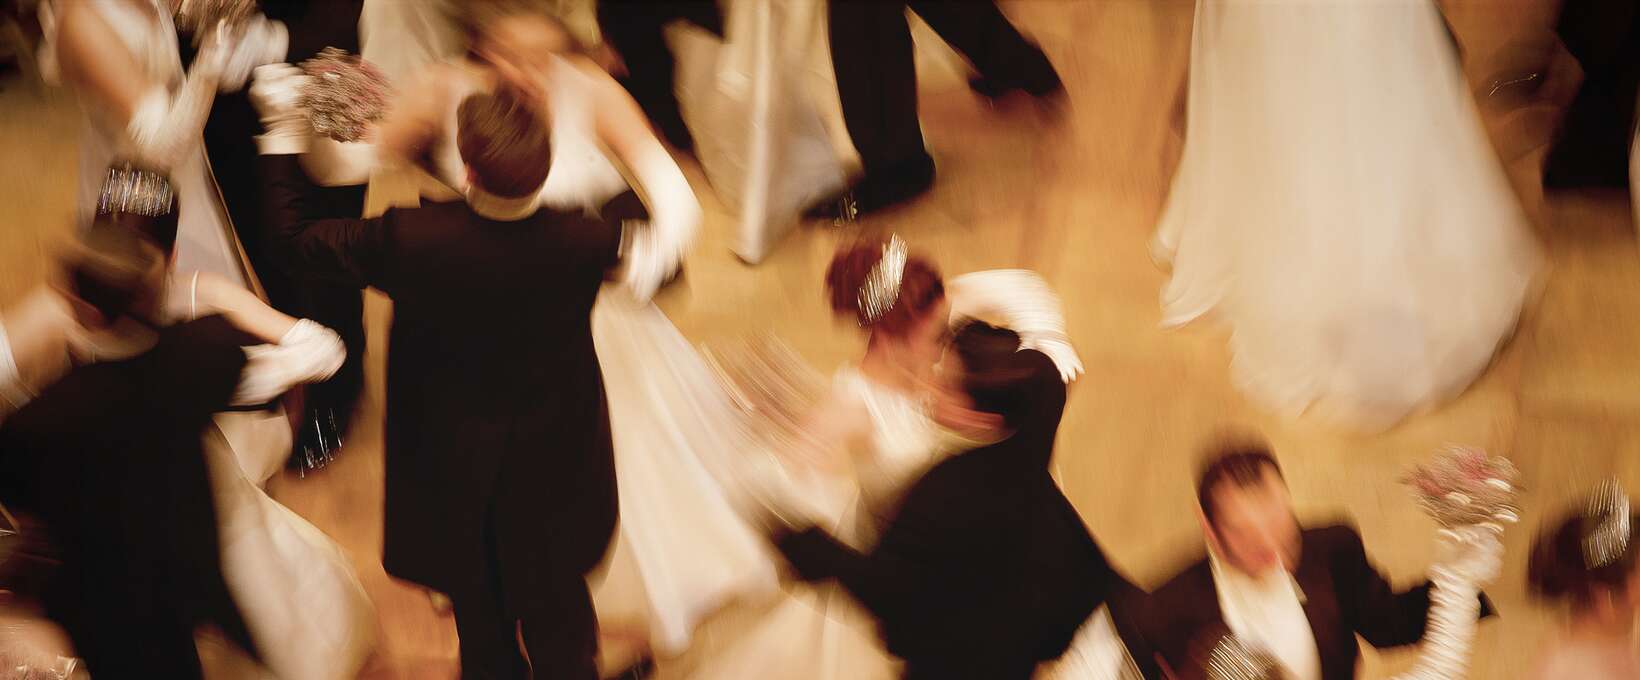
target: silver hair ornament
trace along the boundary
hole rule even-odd
[[[859,319],[862,326],[869,326],[882,319],[898,302],[904,270],[908,256],[906,243],[897,236],[892,236],[884,246],[881,259],[870,271],[857,294],[857,302]]]

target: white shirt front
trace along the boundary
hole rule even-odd
[[[1223,618],[1230,630],[1246,645],[1263,650],[1279,661],[1292,680],[1321,680],[1319,653],[1309,622],[1303,608],[1303,596],[1291,575],[1283,569],[1273,569],[1263,575],[1252,576],[1222,564],[1215,556],[1210,556],[1210,564]]]

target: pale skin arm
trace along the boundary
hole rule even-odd
[[[125,48],[124,44],[95,8],[84,2],[63,3],[59,20],[58,57],[63,79],[81,91],[90,94],[99,104],[115,114],[121,124],[128,123],[142,97],[159,85],[140,69],[134,56]]]
[[[271,308],[252,292],[221,277],[201,271],[198,275],[196,298],[197,309],[202,313],[213,312],[223,315],[237,327],[269,344],[279,344],[298,320]]]

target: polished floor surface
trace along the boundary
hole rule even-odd
[[[697,171],[689,170],[711,213],[704,240],[689,259],[686,285],[667,294],[662,305],[686,334],[702,343],[770,329],[793,343],[817,368],[828,369],[860,353],[862,337],[826,314],[820,276],[835,244],[860,232],[895,231],[952,273],[1016,265],[1042,271],[1064,295],[1071,334],[1089,370],[1073,391],[1054,466],[1064,488],[1115,561],[1142,581],[1154,584],[1185,550],[1200,549],[1189,476],[1199,447],[1222,431],[1259,432],[1274,443],[1305,517],[1350,516],[1361,526],[1370,555],[1402,584],[1418,578],[1431,557],[1431,526],[1396,480],[1409,466],[1448,442],[1478,445],[1513,458],[1524,471],[1526,522],[1509,534],[1507,574],[1491,590],[1504,615],[1481,629],[1473,678],[1512,679],[1549,638],[1559,615],[1524,596],[1525,552],[1542,513],[1561,510],[1577,491],[1613,474],[1640,490],[1640,259],[1624,194],[1540,194],[1529,154],[1509,167],[1552,259],[1542,292],[1492,369],[1462,397],[1387,433],[1361,437],[1253,410],[1229,385],[1224,337],[1210,328],[1160,329],[1157,296],[1165,275],[1150,262],[1146,246],[1179,152],[1174,120],[1187,62],[1192,4],[1178,0],[1024,0],[1005,4],[1010,17],[1042,43],[1068,83],[1071,107],[1063,118],[1047,117],[1029,106],[993,109],[938,67],[923,83],[924,125],[942,175],[928,198],[847,229],[803,227],[763,264],[749,268],[727,252],[731,219]],[[421,591],[389,580],[381,569],[381,385],[387,301],[371,295],[370,394],[353,437],[338,463],[315,477],[276,479],[272,493],[332,535],[349,550],[379,607],[383,638],[366,674],[370,678],[453,678],[456,643],[452,620],[438,616]],[[0,306],[43,278],[51,245],[66,232],[75,167],[76,114],[71,99],[14,76],[0,87]],[[1478,77],[1541,14],[1538,0],[1448,0],[1448,16],[1466,50],[1466,70]],[[732,620],[706,624],[695,650],[661,663],[661,677],[679,675],[736,628]],[[1388,677],[1408,656],[1368,654],[1366,677]],[[1528,132],[1491,120],[1499,147],[1514,147]],[[218,676],[235,677],[230,660],[217,660]]]

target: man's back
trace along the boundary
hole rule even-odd
[[[598,371],[590,332],[590,313],[606,273],[616,262],[620,228],[579,216],[542,210],[523,220],[505,222],[483,218],[462,202],[429,204],[414,210],[392,211],[386,216],[393,224],[382,249],[380,272],[371,282],[395,301],[390,364],[419,374],[418,383],[460,390],[483,389],[473,397],[514,399],[527,394],[539,395],[552,384]],[[390,379],[408,377],[390,369]]]

